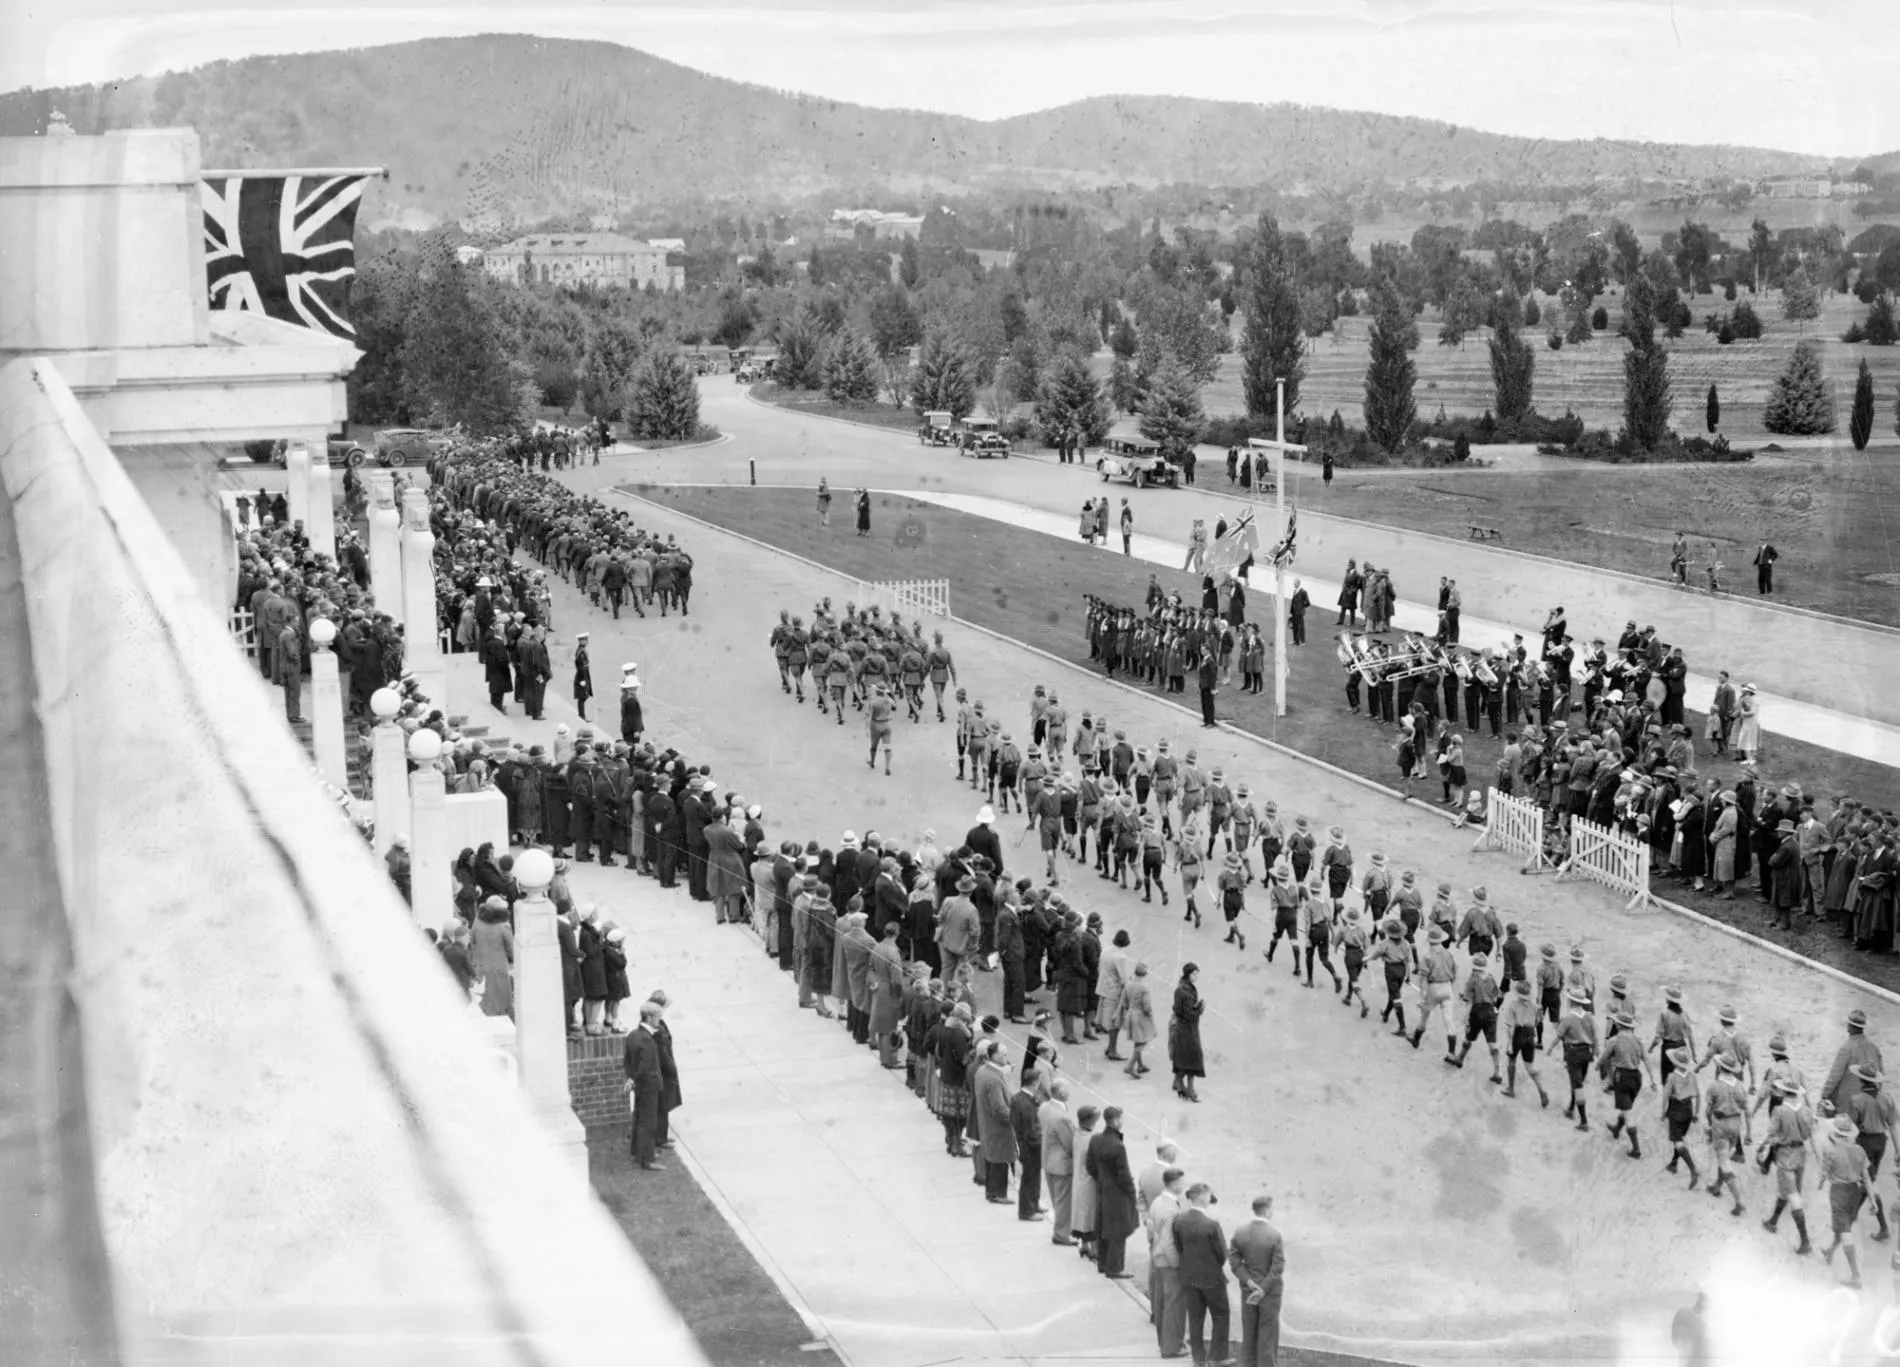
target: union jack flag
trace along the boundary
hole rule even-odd
[[[348,340],[356,338],[349,316],[350,281],[355,273],[353,236],[355,219],[367,177],[363,174],[307,175],[262,174],[206,180],[201,183],[209,296],[213,307],[257,312]]]
[[[1259,543],[1253,514],[1251,510],[1241,513],[1234,523],[1210,547],[1203,561],[1203,572],[1206,576],[1218,578],[1222,573],[1237,575],[1241,566],[1252,560],[1257,552]]]

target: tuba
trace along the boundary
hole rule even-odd
[[[1473,670],[1470,657],[1460,653],[1452,658],[1452,668],[1462,683],[1469,684],[1473,678]]]
[[[1498,686],[1499,680],[1488,655],[1478,657],[1472,665],[1472,671],[1480,685],[1488,689],[1494,689]]]
[[[1336,652],[1341,665],[1349,669],[1356,668],[1358,664],[1353,640],[1350,636],[1343,634],[1336,638]]]

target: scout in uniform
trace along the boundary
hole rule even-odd
[[[884,753],[886,777],[891,775],[891,726],[895,710],[895,702],[887,685],[880,682],[873,685],[873,691],[867,715],[870,746],[868,765],[875,770],[880,747]]]
[[[1298,913],[1302,898],[1301,888],[1296,884],[1286,868],[1276,868],[1272,873],[1268,891],[1273,914],[1273,928],[1265,956],[1268,962],[1272,963],[1279,941],[1283,936],[1289,940],[1294,976],[1298,976],[1299,964]]]
[[[1646,1053],[1635,1034],[1635,1018],[1622,1012],[1611,1017],[1612,1028],[1598,1063],[1598,1070],[1612,1096],[1617,1115],[1606,1127],[1612,1138],[1622,1137],[1626,1132],[1630,1143],[1629,1154],[1632,1158],[1641,1158],[1640,1140],[1633,1119],[1633,1108],[1646,1076],[1653,1080]]]
[[[1465,914],[1458,929],[1458,938],[1474,959],[1482,955],[1488,962],[1494,953],[1501,928],[1498,917],[1489,904],[1487,890],[1480,885],[1472,890],[1472,904]]]
[[[1370,1011],[1359,982],[1366,962],[1369,938],[1361,920],[1359,908],[1349,908],[1340,935],[1346,972],[1346,984],[1341,1004],[1349,1007],[1354,996],[1360,999],[1362,1021]]]
[[[1788,1045],[1782,1035],[1772,1037],[1769,1044],[1770,1062],[1762,1075],[1761,1086],[1750,1115],[1758,1112],[1766,1105],[1771,1120],[1788,1094],[1779,1084],[1786,1081],[1797,1095],[1804,1090],[1805,1081],[1798,1068],[1788,1060]]]
[[[1195,893],[1203,873],[1203,860],[1195,830],[1184,831],[1182,838],[1176,842],[1176,865],[1182,882],[1184,906],[1184,922],[1192,921],[1197,930],[1201,925],[1202,919]]]
[[[789,639],[791,631],[791,619],[788,610],[781,610],[779,624],[772,629],[769,643],[773,651],[780,674],[783,693],[790,694],[792,690],[788,664],[789,654]]]
[[[936,632],[926,662],[935,697],[938,721],[945,721],[943,699],[946,683],[955,683],[955,670],[951,652],[944,646],[941,632]]]
[[[1304,815],[1296,817],[1293,833],[1287,838],[1287,853],[1293,879],[1304,884],[1312,863],[1315,846],[1315,840],[1310,830],[1308,819]]]
[[[984,704],[979,700],[973,707],[965,742],[969,760],[971,786],[973,790],[983,789],[987,781],[987,753],[990,742],[990,723],[984,712]]]
[[[1549,1097],[1536,1070],[1535,1061],[1540,1048],[1541,1013],[1531,994],[1531,985],[1527,979],[1519,978],[1513,982],[1511,992],[1506,995],[1499,1023],[1505,1038],[1506,1080],[1502,1095],[1515,1098],[1517,1066],[1521,1060],[1527,1075],[1536,1088],[1543,1107],[1549,1108]]]
[[[1340,826],[1329,827],[1329,843],[1320,858],[1320,870],[1326,881],[1328,895],[1332,902],[1332,912],[1334,916],[1341,914],[1344,908],[1343,896],[1352,883],[1353,854]]]
[[[1403,927],[1397,920],[1388,919],[1383,925],[1383,935],[1366,955],[1367,965],[1376,962],[1383,965],[1387,999],[1381,1015],[1382,1025],[1396,1014],[1397,1027],[1393,1033],[1401,1038],[1407,1036],[1405,1013],[1401,997],[1411,961],[1411,952],[1405,942]],[[1362,1006],[1362,1019],[1365,1013]]]
[[[1191,814],[1200,808],[1203,802],[1207,781],[1196,765],[1197,755],[1191,748],[1186,754],[1180,777],[1181,788],[1180,807],[1184,823]]]
[[[1439,882],[1436,888],[1436,895],[1428,915],[1428,928],[1443,932],[1447,944],[1456,942],[1457,922],[1457,912],[1452,897],[1452,885],[1448,882]]]
[[[1153,791],[1164,834],[1172,835],[1173,831],[1170,812],[1177,788],[1179,763],[1172,754],[1169,740],[1163,739],[1158,743],[1156,756],[1153,765]]]
[[[1833,1240],[1823,1252],[1823,1262],[1831,1266],[1835,1251],[1844,1251],[1849,1275],[1842,1284],[1851,1289],[1861,1289],[1858,1251],[1853,1235],[1860,1211],[1872,1191],[1873,1185],[1866,1152],[1856,1141],[1857,1127],[1849,1117],[1842,1115],[1835,1118],[1830,1128],[1831,1143],[1820,1153],[1820,1176],[1828,1194]]]
[[[1245,945],[1244,933],[1240,930],[1239,919],[1245,908],[1245,895],[1246,879],[1239,856],[1230,850],[1225,856],[1224,865],[1217,881],[1223,915],[1229,928],[1223,943],[1235,943],[1244,953]],[[1296,961],[1294,970],[1297,976],[1298,967]]]
[[[1704,1056],[1697,1066],[1699,1072],[1725,1055],[1733,1057],[1745,1079],[1748,1092],[1752,1094],[1757,1087],[1751,1044],[1737,1029],[1738,1013],[1734,1006],[1724,1003],[1718,1013],[1719,1026],[1709,1039]]]
[[[1596,981],[1593,973],[1586,967],[1584,950],[1579,946],[1569,950],[1569,966],[1564,984],[1567,993],[1582,992],[1586,1004],[1594,1015],[1596,995]]]
[[[1031,745],[1020,771],[1020,777],[1023,793],[1023,805],[1029,819],[1028,829],[1034,829],[1040,818],[1040,802],[1049,774],[1048,767],[1043,761],[1040,745]]]
[[[925,663],[922,655],[913,643],[901,652],[898,667],[898,675],[908,707],[910,719],[915,723],[921,720],[923,704],[922,688],[925,675]]]
[[[1223,769],[1217,767],[1212,770],[1206,793],[1209,815],[1207,856],[1212,858],[1217,838],[1226,838],[1226,852],[1232,853],[1233,845],[1231,834],[1228,830],[1233,801],[1232,793],[1225,781]]]
[[[1276,802],[1268,801],[1263,805],[1259,826],[1259,843],[1262,861],[1262,879],[1269,877],[1278,864],[1285,845],[1285,831],[1279,815]]]
[[[1065,772],[1057,784],[1062,824],[1062,849],[1072,857],[1080,858],[1077,854],[1078,816],[1079,810],[1078,783],[1074,774]]]
[[[1740,1216],[1744,1210],[1732,1164],[1744,1144],[1752,1141],[1746,1094],[1741,1081],[1741,1063],[1731,1054],[1722,1054],[1716,1059],[1716,1075],[1707,1094],[1707,1130],[1715,1176],[1714,1180],[1706,1189],[1711,1196],[1719,1196],[1725,1185],[1733,1198],[1732,1215]]]
[[[1004,733],[996,750],[994,762],[995,782],[992,788],[992,798],[999,787],[1001,795],[999,810],[1007,814],[1011,798],[1015,798],[1018,814],[1023,813],[1024,806],[1019,789],[1022,756],[1011,734]]]
[[[1649,1047],[1649,1052],[1661,1051],[1660,1075],[1662,1083],[1667,1083],[1677,1063],[1675,1057],[1678,1052],[1687,1051],[1693,1067],[1694,1048],[1693,1031],[1689,1019],[1682,1008],[1682,993],[1680,987],[1671,985],[1664,989],[1665,1004]]]
[[[1768,1134],[1758,1154],[1758,1161],[1764,1174],[1771,1169],[1775,1172],[1777,1199],[1770,1217],[1762,1223],[1764,1229],[1774,1234],[1783,1211],[1792,1208],[1792,1217],[1800,1238],[1796,1253],[1804,1255],[1812,1251],[1804,1212],[1802,1190],[1806,1160],[1813,1147],[1813,1116],[1806,1110],[1799,1085],[1788,1078],[1778,1076],[1773,1083],[1780,1102],[1770,1115]]]
[[[1034,745],[1040,746],[1046,738],[1046,714],[1049,703],[1046,687],[1038,683],[1034,688],[1029,707],[1029,713],[1031,724],[1031,740]]]
[[[1689,1190],[1693,1191],[1699,1184],[1699,1172],[1687,1145],[1687,1138],[1696,1121],[1700,1098],[1696,1071],[1693,1066],[1693,1050],[1686,1045],[1665,1047],[1664,1062],[1673,1066],[1663,1077],[1663,1111],[1672,1152],[1665,1170],[1673,1174],[1677,1172],[1679,1163],[1686,1163],[1689,1171]]]
[[[1060,704],[1058,695],[1051,693],[1050,704],[1044,716],[1045,727],[1044,752],[1052,768],[1059,764],[1068,739],[1066,710]]]
[[[1077,836],[1074,852],[1078,862],[1087,862],[1088,843],[1091,831],[1097,829],[1101,818],[1102,802],[1102,792],[1100,781],[1092,770],[1084,769],[1079,785]]]
[[[861,638],[853,645],[863,645],[864,649],[858,671],[860,685],[857,705],[861,711],[868,701],[886,686],[891,671],[886,658],[879,652],[871,649]]]
[[[965,776],[965,765],[969,739],[974,729],[975,710],[968,701],[967,691],[958,687],[956,694],[957,714],[955,733],[958,767],[957,778],[961,781]]]
[[[1040,845],[1045,857],[1046,875],[1049,885],[1057,885],[1056,853],[1062,840],[1062,796],[1056,787],[1038,784],[1035,798],[1030,807],[1030,823],[1039,830]]]
[[[1869,1187],[1877,1180],[1880,1166],[1889,1143],[1889,1137],[1900,1120],[1900,1111],[1892,1097],[1881,1090],[1882,1076],[1871,1064],[1855,1063],[1848,1069],[1861,1083],[1861,1091],[1850,1098],[1844,1112],[1857,1128],[1857,1143],[1867,1154]],[[1887,1242],[1890,1231],[1885,1209],[1876,1198],[1872,1203],[1878,1229],[1872,1239],[1876,1242]]]
[[[1589,1067],[1597,1051],[1596,1025],[1589,998],[1581,989],[1566,990],[1566,999],[1570,1008],[1557,1025],[1550,1044],[1551,1051],[1561,1048],[1570,1087],[1570,1098],[1565,1110],[1566,1119],[1575,1114],[1579,1131],[1588,1131],[1587,1102],[1582,1094]]]
[[[1306,896],[1299,905],[1298,927],[1300,940],[1305,946],[1306,987],[1314,987],[1313,971],[1315,958],[1328,970],[1336,994],[1343,990],[1342,980],[1332,966],[1330,954],[1334,928],[1326,903],[1316,883],[1309,883]]]
[[[1248,786],[1243,782],[1236,788],[1229,816],[1230,848],[1241,860],[1246,881],[1249,885],[1255,880],[1252,867],[1252,846],[1259,816],[1250,799]]]
[[[1361,894],[1368,915],[1383,920],[1390,900],[1391,877],[1387,864],[1386,856],[1381,852],[1373,852],[1370,857],[1370,866],[1361,882]]]
[[[1497,1042],[1499,987],[1487,969],[1488,956],[1480,951],[1474,954],[1463,994],[1467,1007],[1467,1021],[1464,1041],[1461,1049],[1454,1055],[1448,1051],[1446,1061],[1461,1069],[1475,1040],[1482,1034],[1486,1041],[1493,1065],[1491,1083],[1501,1083]]]
[[[1152,890],[1159,890],[1163,907],[1169,904],[1162,878],[1166,851],[1166,839],[1154,814],[1150,812],[1143,814],[1140,836],[1141,842],[1141,884],[1144,902],[1152,902]]]
[[[825,683],[831,698],[831,709],[839,726],[844,726],[843,713],[847,691],[851,684],[851,661],[849,655],[841,649],[832,651],[826,663]],[[820,703],[821,709],[825,706],[821,698]],[[958,760],[961,765],[961,753]]]
[[[1557,951],[1554,944],[1547,942],[1540,945],[1540,958],[1535,982],[1536,1001],[1539,1011],[1536,1026],[1538,1049],[1543,1050],[1546,1022],[1554,1028],[1560,1021],[1564,991],[1564,973],[1557,960]]]
[[[1457,970],[1455,960],[1446,945],[1448,935],[1436,924],[1428,932],[1429,947],[1421,967],[1422,985],[1419,1023],[1409,1040],[1416,1050],[1434,1014],[1442,1014],[1447,1037],[1447,1055],[1456,1054],[1457,1042],[1451,1004]]]

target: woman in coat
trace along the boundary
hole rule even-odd
[[[1739,829],[1739,819],[1734,792],[1724,791],[1718,797],[1720,811],[1708,836],[1712,854],[1712,874],[1723,900],[1734,900],[1733,886],[1736,876],[1735,854]]]
[[[482,894],[474,867],[475,852],[472,847],[465,847],[457,857],[452,870],[455,885],[454,902],[457,914],[464,922],[473,922]]]
[[[598,909],[590,906],[585,912],[578,928],[578,941],[580,952],[581,993],[584,1006],[585,1032],[590,1035],[604,1034],[602,1023],[608,996],[606,963]]]
[[[755,847],[754,860],[750,868],[752,909],[751,920],[768,958],[777,955],[778,918],[775,913],[777,892],[775,855],[769,845],[760,840]]]
[[[602,954],[606,973],[607,989],[605,1029],[610,1033],[625,1034],[627,1029],[620,1021],[621,1003],[628,999],[630,992],[623,930],[609,921],[604,929]]]
[[[904,1017],[904,999],[907,983],[907,974],[896,944],[900,926],[895,920],[884,926],[884,938],[872,948],[868,961],[869,995],[869,1034],[878,1051],[883,1068],[895,1070],[903,1066],[899,1050],[903,1039],[897,1032]]]
[[[513,765],[514,777],[512,792],[515,821],[525,846],[532,846],[540,842],[544,821],[543,770],[538,758],[531,750],[528,760]]]
[[[1175,1092],[1190,1101],[1199,1102],[1193,1079],[1205,1076],[1199,1021],[1205,1008],[1197,988],[1198,965],[1189,963],[1184,965],[1173,998],[1169,1043],[1170,1060]]]
[[[848,1021],[852,1039],[859,1044],[870,1043],[871,958],[874,945],[866,928],[866,915],[862,910],[862,899],[854,897],[852,904],[854,909],[846,918],[846,927],[839,937],[844,967],[845,990],[851,1013]]]
[[[513,1015],[512,971],[514,949],[513,934],[509,927],[507,905],[501,898],[491,898],[481,906],[472,936],[471,967],[482,983],[481,1009],[486,1016]]]
[[[1691,787],[1684,795],[1677,830],[1680,842],[1679,871],[1682,877],[1689,879],[1694,890],[1702,890],[1707,872],[1706,855],[1707,812],[1699,794]]]
[[[1121,998],[1119,1025],[1126,1033],[1131,1049],[1131,1055],[1124,1070],[1129,1076],[1138,1078],[1151,1071],[1142,1058],[1143,1047],[1155,1038],[1157,1033],[1147,967],[1144,963],[1136,963]]]
[[[1095,1257],[1095,1231],[1098,1219],[1099,1193],[1096,1180],[1087,1167],[1087,1155],[1096,1131],[1099,1109],[1092,1105],[1084,1105],[1077,1110],[1072,1158],[1071,1232],[1077,1243],[1080,1256],[1091,1259]]]
[[[742,833],[729,822],[710,822],[703,829],[708,861],[708,891],[715,905],[718,923],[745,920],[746,900],[749,883]]]
[[[1122,1004],[1132,965],[1127,950],[1131,940],[1126,930],[1118,930],[1114,935],[1110,952],[1103,956],[1098,972],[1095,995],[1100,1003],[1094,1020],[1099,1030],[1107,1032],[1109,1041],[1105,1058],[1120,1062],[1125,1057],[1116,1051],[1121,1027]]]
[[[1089,986],[1079,924],[1072,918],[1058,933],[1056,941],[1056,966],[1057,1012],[1062,1020],[1062,1042],[1073,1044],[1081,1043],[1075,1034],[1075,1020],[1086,1015]]]

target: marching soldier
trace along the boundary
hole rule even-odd
[[[787,659],[797,699],[801,704],[804,700],[803,683],[809,658],[809,638],[804,630],[801,618],[794,616],[792,620],[791,631],[787,644]]]
[[[933,643],[927,657],[928,670],[935,696],[938,720],[942,723],[945,719],[943,700],[946,683],[955,683],[955,668],[951,653],[944,645],[941,631],[933,633]]]
[[[789,670],[789,641],[792,628],[789,610],[780,610],[779,621],[770,634],[770,642],[779,670],[783,693],[792,694],[792,688]]]
[[[966,689],[958,688],[956,692],[957,715],[955,733],[958,767],[957,778],[961,781],[965,776],[965,765],[969,742],[975,728],[975,711],[969,702]]]
[[[898,668],[898,677],[903,689],[910,719],[915,723],[921,720],[923,704],[922,687],[925,675],[925,660],[914,644],[908,644],[901,653]]]

